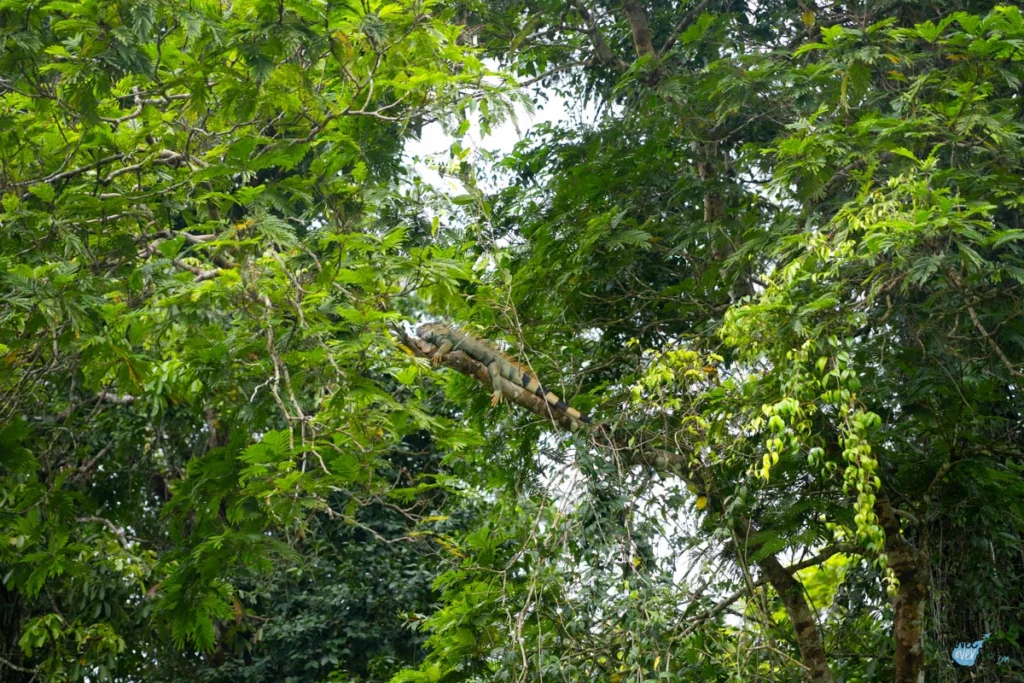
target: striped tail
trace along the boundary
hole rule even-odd
[[[520,383],[526,390],[540,398],[555,409],[573,419],[583,423],[589,424],[592,420],[589,415],[582,414],[577,410],[569,405],[557,395],[545,389],[536,378],[524,371],[520,380]]]

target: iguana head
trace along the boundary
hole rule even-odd
[[[447,337],[450,332],[450,328],[446,325],[439,323],[424,323],[416,328],[416,332],[419,337],[430,342],[434,342]]]

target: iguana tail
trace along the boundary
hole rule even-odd
[[[517,368],[521,372],[510,379],[538,397],[542,399],[556,410],[580,422],[588,424],[592,422],[591,417],[578,411],[552,392],[545,389],[537,379],[521,368]]]

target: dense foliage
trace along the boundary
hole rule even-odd
[[[459,29],[426,4],[201,3],[7,2],[0,8],[3,228],[0,238],[3,484],[0,506],[5,671],[56,679],[194,676],[184,665],[216,667],[231,654],[265,642],[302,644],[308,649],[247,657],[267,681],[287,673],[316,680],[320,671],[386,676],[388,668],[368,664],[378,654],[415,652],[397,613],[382,603],[357,609],[347,603],[387,591],[409,613],[428,609],[432,544],[414,536],[424,553],[355,547],[376,538],[407,537],[418,515],[433,513],[444,496],[413,491],[398,503],[389,490],[437,473],[437,463],[425,454],[460,444],[458,433],[411,401],[409,360],[390,340],[389,323],[400,318],[415,276],[445,282],[463,269],[450,252],[426,245],[406,247],[400,184],[402,140],[431,119],[457,126],[461,110],[491,99],[479,61],[456,43]],[[396,471],[420,432],[430,428],[431,446]],[[302,631],[318,619],[333,636],[314,645]],[[361,632],[342,638],[336,619]],[[380,566],[368,586],[365,564]],[[345,526],[365,530],[346,540]]]
[[[1011,681],[1024,667],[1024,199],[1024,16],[1016,6],[953,0],[852,3],[698,1],[310,2],[306,0],[63,2],[0,1],[0,678],[12,680],[577,681]],[[432,370],[433,346],[409,333],[416,321],[444,318],[493,341],[597,423],[581,429],[510,389],[506,406],[491,408],[484,367],[457,353]],[[488,132],[525,93],[561,101],[574,116],[534,127],[510,154],[474,154],[464,140],[474,120]],[[449,197],[418,178],[403,145],[426,130],[448,134],[451,152],[435,166],[462,188]],[[954,647],[984,641],[971,669],[952,661]]]

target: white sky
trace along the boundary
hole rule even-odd
[[[531,115],[518,103],[514,109],[514,118],[492,128],[491,134],[484,138],[477,123],[477,116],[473,115],[473,123],[463,142],[463,146],[474,151],[487,150],[506,154],[512,151],[515,145],[536,125],[547,122],[561,123],[570,121],[570,114],[565,100],[549,92],[546,101],[537,102],[535,111]],[[421,179],[439,191],[454,195],[463,194],[465,190],[456,178],[443,178],[428,162],[434,156],[442,165],[447,163],[449,150],[455,139],[445,133],[439,123],[433,123],[423,128],[420,140],[411,139],[406,142],[404,156]],[[592,114],[588,106],[586,114]]]

